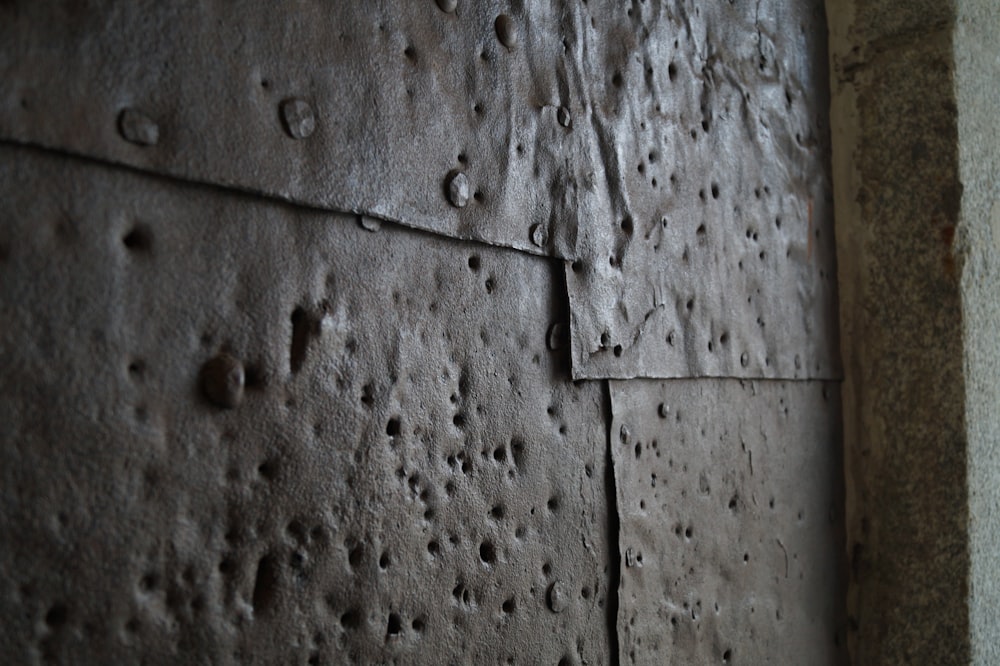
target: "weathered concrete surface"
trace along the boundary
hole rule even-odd
[[[832,511],[836,402],[821,399],[826,382],[741,384],[704,375],[799,379],[838,376],[827,155],[824,27],[819,1],[617,3],[610,0],[301,2],[279,15],[265,2],[129,2],[13,1],[0,10],[0,420],[3,513],[0,522],[1,660],[89,662],[539,663],[659,662],[672,625],[659,604],[682,581],[691,599],[720,603],[677,633],[673,661],[780,662],[792,654],[830,663],[842,658],[836,509]],[[619,477],[608,476],[610,410],[605,382],[570,381],[570,348],[576,377],[689,376],[662,391],[696,416],[660,443],[680,467],[701,468],[710,487],[734,487],[747,497],[772,489],[776,507],[739,515],[690,491],[693,479],[661,470],[670,507],[641,517],[632,508],[648,498],[646,468],[622,457]],[[666,427],[645,400],[659,383],[618,383],[615,419],[627,414],[639,433]],[[681,557],[660,523],[677,512],[706,525]],[[707,441],[693,423],[718,436],[739,432],[757,467],[731,441]],[[643,581],[631,541],[639,534],[648,568]],[[619,558],[629,569],[619,595]]]
[[[701,379],[694,380],[610,382],[613,409],[612,446],[621,529],[619,540],[623,558],[619,618],[620,652],[622,664],[845,664],[846,647],[842,592],[844,568],[839,388],[834,383]]]
[[[592,157],[597,190],[608,190],[603,199],[584,189],[596,218],[580,224],[576,260],[566,273],[573,317],[573,368],[575,376],[615,378],[717,376],[789,378],[836,378],[840,377],[832,204],[829,164],[826,30],[822,1],[624,3],[594,0],[585,6],[601,30],[584,51],[598,54],[584,61],[592,124],[601,153]]]
[[[845,369],[844,398],[848,541],[851,569],[848,607],[854,663],[996,663],[998,622],[998,453],[998,352],[995,333],[1000,323],[997,252],[991,220],[998,190],[996,110],[998,21],[993,3],[912,3],[828,1],[834,93],[832,118],[842,333]]]
[[[498,663],[606,663],[609,647],[610,552],[605,484],[606,398],[602,384],[569,382],[568,341],[548,335],[553,324],[568,321],[557,263],[513,252],[466,245],[388,225],[373,234],[349,216],[334,216],[144,176],[22,148],[0,147],[0,494],[0,659],[1,663]],[[204,394],[203,383],[221,352],[241,362],[246,380]],[[553,609],[552,585],[563,595]]]
[[[959,173],[963,194],[956,245],[964,266],[961,278],[968,451],[970,586],[969,608],[973,663],[986,665],[1000,663],[1000,343],[997,336],[1000,329],[1000,114],[1000,11],[995,2],[959,0],[954,38],[954,50],[958,116]]]
[[[360,212],[450,236],[515,247],[530,252],[573,257],[575,248],[578,130],[588,127],[577,80],[582,4],[565,0],[537,3],[461,2],[443,10],[436,1],[296,2],[277,14],[271,1],[244,0],[236,11],[230,2],[171,3],[152,0],[78,2],[67,0],[36,1],[0,2],[0,134],[3,138],[95,157],[185,179],[218,184],[332,210]],[[450,175],[461,171],[470,183],[466,202],[450,201],[445,190]],[[499,15],[508,16],[510,47],[502,42],[495,24]],[[569,123],[560,122],[559,110],[569,113]]]
[[[932,30],[882,38],[842,34],[833,44],[837,89],[833,123],[838,247],[845,370],[844,399],[848,542],[851,565],[848,612],[852,628],[852,657],[857,664],[908,663],[965,663],[968,658],[968,567],[965,413],[959,273],[952,247],[961,195],[957,169],[957,136],[949,29],[934,26]]]
[[[715,376],[825,378],[839,377],[827,115],[826,47],[822,0],[769,0],[696,6],[677,0],[624,4],[616,0],[524,2],[299,2],[277,20],[269,3],[256,0],[233,12],[220,0],[191,4],[95,0],[83,12],[77,2],[0,2],[0,138],[93,157],[170,176],[235,188],[331,210],[358,212],[444,235],[575,260],[566,276],[571,299],[574,376],[592,378]]]

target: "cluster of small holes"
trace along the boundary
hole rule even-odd
[[[678,53],[663,59],[639,52],[636,59],[645,82],[642,97],[634,101],[642,110],[627,120],[638,126],[638,133],[648,138],[644,148],[637,152],[632,163],[632,175],[638,174],[638,178],[626,178],[626,185],[642,182],[657,188],[669,173],[670,187],[664,190],[664,197],[631,191],[632,200],[627,211],[635,217],[635,227],[645,231],[650,221],[641,219],[651,212],[665,223],[668,218],[655,208],[677,205],[678,195],[686,197],[691,187],[677,187],[684,179],[664,168],[660,156],[666,146],[677,145],[673,127],[681,126],[693,141],[702,141],[697,149],[684,148],[711,159],[717,154],[711,148],[719,148],[719,142],[734,140],[731,133],[720,133],[719,126],[736,122],[750,123],[759,121],[764,130],[774,132],[761,106],[768,102],[753,97],[747,89],[734,99],[726,84],[718,80],[715,65],[705,66],[703,61],[695,60],[702,69],[695,79],[696,87],[701,87],[701,96],[696,89],[690,99],[698,104],[689,117],[667,98],[669,86],[679,79],[679,73],[695,52],[688,50],[696,44],[688,39],[682,48],[679,39],[674,39],[674,48]],[[743,176],[733,186],[719,177],[692,189],[707,212],[703,218],[690,226],[694,240],[678,241],[676,230],[670,234],[645,232],[644,237],[654,251],[676,248],[684,264],[696,264],[703,272],[705,262],[726,262],[717,253],[707,254],[703,250],[716,248],[717,240],[729,237],[728,222],[746,219],[767,219],[768,212],[762,217],[760,213],[769,209],[773,220],[775,208],[780,207],[783,215],[789,205],[799,205],[803,209],[794,214],[805,218],[802,193],[785,189],[791,186],[784,177],[779,183],[749,185]],[[752,270],[755,276],[762,270],[773,272],[776,268],[775,258],[785,254],[791,258],[791,238],[780,234],[775,238],[774,229],[781,229],[779,224],[769,232],[754,229],[754,242],[762,246],[732,258],[741,271]],[[759,362],[765,369],[775,365],[772,359],[750,354],[743,349],[735,349],[732,354],[718,355],[719,371],[726,371],[726,364],[738,362],[737,368],[749,368]],[[622,94],[617,88],[627,91],[641,86],[625,86],[634,70],[630,67],[627,71],[613,68],[606,70],[611,78],[610,97]],[[632,253],[616,248],[604,255],[612,267],[625,273],[626,279],[631,278],[625,264],[631,264]],[[749,301],[746,310],[751,323],[755,317],[763,321],[767,312],[753,312],[752,308],[772,307],[766,293]],[[795,114],[800,114],[791,83],[783,86],[784,100],[783,111],[794,107]],[[648,362],[647,346],[640,339],[634,359],[640,363]],[[713,338],[700,343],[712,353],[719,352],[720,340]],[[631,271],[645,271],[649,264],[640,253]],[[814,133],[811,128],[794,134],[798,142],[807,142]],[[760,204],[748,206],[741,198],[752,190]],[[668,346],[677,346],[690,355],[690,345],[679,344],[668,334]],[[615,243],[627,243],[632,234],[623,228]],[[620,107],[612,105],[605,113],[625,119]],[[641,323],[623,324],[623,328],[631,326],[636,337],[642,334]],[[829,272],[821,265],[816,272],[821,280],[827,279]],[[769,75],[777,75],[776,66],[767,55]],[[658,75],[656,62],[663,62],[666,76]],[[711,304],[704,314],[712,314],[716,299],[711,298],[706,302]],[[822,124],[822,112],[808,123]],[[602,311],[608,312],[616,304],[607,302]],[[600,351],[610,351],[613,347],[602,345]],[[625,303],[617,303],[621,312],[626,310]],[[678,363],[683,362],[683,358],[672,352]],[[686,171],[697,172],[697,168],[685,167]],[[772,185],[778,195],[771,198]],[[762,201],[765,193],[770,197],[769,201]],[[696,253],[699,248],[703,251],[700,258]],[[689,333],[671,332],[674,336]],[[787,270],[781,265],[777,265],[778,270]],[[810,221],[812,217],[812,206],[810,202]],[[574,266],[575,272],[583,266]],[[608,367],[620,367],[618,363]],[[630,363],[623,367],[633,368]]]
[[[366,384],[360,394],[360,402],[372,412],[375,422],[372,429],[377,435],[381,423],[385,422],[385,434],[395,446],[400,446],[403,439],[418,439],[416,422],[405,411],[405,438],[402,416],[389,414],[376,408],[377,402],[384,399],[373,384]],[[513,465],[515,469],[522,470],[526,467],[526,444],[513,440],[508,444],[486,444],[485,460],[462,451],[454,457],[455,465],[465,477],[473,477],[473,457],[477,466],[491,464],[489,458],[499,466]],[[356,630],[370,626],[372,631],[385,629],[385,637],[396,637],[405,633],[407,615],[401,610],[374,612],[370,614],[359,606],[351,606],[340,614],[340,623],[346,629]],[[256,578],[252,594],[255,610],[271,607],[277,598],[273,588],[278,577],[279,557],[269,553],[256,562]],[[394,566],[392,556],[388,550],[380,550],[370,540],[367,545],[357,544],[349,551],[349,565],[359,571],[366,566],[389,572]],[[271,483],[291,478],[293,472],[284,458],[272,454],[264,457],[257,470],[262,480]],[[479,562],[491,566],[500,565],[507,552],[498,539],[481,541],[477,538],[468,543],[473,554],[478,543]],[[464,406],[452,415],[452,425],[468,437],[478,432],[479,424],[474,407]],[[432,492],[426,487],[431,481],[415,473],[406,473],[404,484],[417,498],[425,503],[433,498]],[[487,292],[492,294],[496,287],[496,278],[489,274],[478,254],[467,257],[468,272],[478,275]],[[136,234],[138,227],[123,238],[123,244],[130,253],[148,252],[153,248],[151,235]],[[627,91],[632,85],[631,72],[614,71],[610,81],[615,88]],[[301,330],[309,324],[309,314],[306,308],[297,308],[292,315],[293,340],[297,329]],[[507,509],[502,501],[489,508],[489,517],[497,521],[513,519],[515,512]],[[659,158],[656,151],[650,151],[647,160],[637,163],[638,173],[650,177]],[[636,227],[644,230],[646,225],[627,216],[619,221],[621,232],[628,236],[636,235]],[[403,51],[403,56],[416,66],[427,54],[410,43]],[[443,555],[444,536],[427,541],[427,553],[432,559]],[[538,500],[538,507],[543,501],[550,514],[560,511],[561,497],[555,493],[545,500],[545,494]],[[445,487],[447,496],[458,496],[468,491],[466,479]],[[632,449],[638,459],[644,450],[660,455],[654,440],[647,445],[637,441]],[[290,354],[293,373],[305,367],[306,352]],[[499,606],[504,614],[513,614],[518,607],[514,596],[509,596]],[[700,192],[701,198],[707,202],[709,191],[712,199],[720,199],[719,186],[713,182],[709,188]],[[695,232],[700,236],[711,236],[718,233],[717,227],[700,224]],[[482,100],[471,106],[475,116],[483,116],[489,110]],[[474,603],[475,593],[463,586],[461,596],[465,604]],[[667,65],[668,80],[673,81],[678,77],[678,67],[673,61]],[[608,259],[612,266],[621,267],[624,261],[622,252],[617,252]],[[606,345],[616,358],[624,353],[623,344],[612,344]],[[219,564],[231,574],[239,567],[230,558]],[[708,341],[709,350],[716,344],[726,345],[728,333]],[[702,132],[709,132],[712,120],[710,112],[701,122]],[[411,625],[415,631],[423,631],[425,619],[414,618]],[[571,266],[575,273],[585,273],[585,262],[577,261]],[[472,198],[481,203],[487,199],[484,192],[476,189]],[[572,655],[565,654],[559,664],[578,663]],[[297,551],[289,554],[289,561],[300,562],[302,556]],[[141,377],[145,368],[134,370],[129,366],[129,375]],[[584,599],[590,596],[590,587],[577,588]],[[688,311],[694,310],[694,296],[685,303]],[[688,525],[683,533],[687,539],[692,539],[692,528]],[[429,507],[424,514],[425,518],[433,518],[433,512]],[[723,656],[728,662],[732,653],[728,649]],[[670,182],[676,184],[676,174],[670,174]],[[593,475],[589,466],[586,472],[587,478]],[[658,184],[654,176],[651,181],[654,187]],[[523,153],[523,146],[518,144],[518,152]],[[356,391],[351,399],[358,400]],[[651,64],[648,73],[654,74]],[[634,15],[630,7],[628,16]]]

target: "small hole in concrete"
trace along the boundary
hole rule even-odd
[[[340,621],[343,628],[350,629],[354,629],[360,626],[361,620],[361,613],[356,609],[350,609],[341,616]]]
[[[51,627],[54,628],[64,625],[68,620],[68,608],[62,604],[57,604],[52,606],[46,614],[45,619],[46,624]]]
[[[146,228],[137,226],[128,232],[122,239],[126,248],[133,251],[149,251],[152,246],[152,235]]]

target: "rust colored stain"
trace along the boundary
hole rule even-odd
[[[955,265],[955,260],[951,249],[954,241],[955,233],[955,225],[946,225],[940,229],[940,238],[941,242],[945,247],[945,255],[942,260],[943,268],[946,275],[951,278],[955,277],[956,270]]]
[[[954,240],[955,233],[955,229],[954,225],[947,225],[940,230],[940,235],[941,241],[946,247],[950,248]]]

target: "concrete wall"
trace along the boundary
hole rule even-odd
[[[997,192],[997,17],[992,3],[909,3],[828,1],[833,95],[832,117],[843,353],[848,544],[851,561],[848,601],[851,653],[855,663],[996,663],[997,573],[997,347],[994,334],[1000,321],[994,232]]]
[[[1000,293],[1000,106],[1000,12],[994,2],[960,0],[957,4],[954,50],[958,119],[959,173],[963,194],[956,247],[964,268],[961,277],[968,450],[970,585],[969,609],[973,663],[992,664],[1000,662],[1000,466]]]
[[[0,483],[0,663],[732,664],[844,662],[846,656],[837,294],[830,166],[826,29],[822,0],[693,3],[688,0],[289,2],[205,2],[0,1]]]

